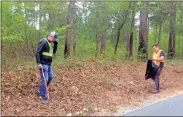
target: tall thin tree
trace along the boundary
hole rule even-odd
[[[119,26],[117,34],[117,39],[115,47],[115,53],[114,51],[115,55],[117,54],[117,50],[120,36],[121,29],[122,29],[125,23],[128,16],[129,10],[131,7],[131,3],[133,2],[129,2],[128,8],[125,12],[124,15],[124,19],[120,26]]]
[[[68,6],[68,12],[67,23],[68,25],[67,30],[67,34],[65,42],[64,57],[66,58],[71,55],[70,54],[71,50],[70,52],[71,44],[72,33],[73,25],[73,18],[72,14],[73,16],[72,9],[73,5],[74,7],[74,1],[72,0],[70,0]]]
[[[132,9],[131,18],[130,34],[129,39],[127,41],[127,50],[126,48],[127,52],[127,56],[126,54],[127,58],[129,58],[133,57],[133,40],[134,34],[133,36],[134,32],[133,32],[135,25],[135,8],[136,7],[131,7],[134,9]],[[133,5],[135,6],[136,4],[136,2],[133,2]]]
[[[143,60],[147,59],[148,55],[147,51],[148,49],[147,45],[148,43],[148,25],[147,27],[148,19],[148,13],[147,4],[149,3],[145,2],[141,8],[140,11],[140,23],[139,36],[139,40],[138,55],[139,59]]]
[[[175,56],[175,38],[176,40],[175,33],[176,19],[176,2],[170,2],[173,7],[171,7],[170,12],[170,28],[169,39],[168,54],[168,58],[174,58]]]

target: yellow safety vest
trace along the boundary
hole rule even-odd
[[[153,57],[151,58],[156,59],[160,58],[160,55],[163,50],[160,49],[158,52],[153,52]],[[160,61],[153,61],[155,64],[159,66],[160,62],[164,62],[165,60],[164,59]]]
[[[48,43],[49,47],[49,52],[42,52],[42,55],[47,56],[48,56],[52,57],[53,55],[53,44],[51,43],[46,39]],[[45,38],[44,37],[44,39],[45,39]]]

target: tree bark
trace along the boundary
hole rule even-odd
[[[129,11],[127,10],[131,8],[131,3],[130,1],[128,8],[125,13],[124,21],[123,22],[118,29],[117,38],[116,45],[115,46],[115,50],[114,54],[116,55],[117,54],[117,50],[120,36],[120,32],[124,25],[126,21],[128,14]]]
[[[147,59],[148,55],[147,50],[148,50],[147,46],[148,40],[148,29],[147,25],[148,21],[148,10],[146,6],[142,6],[144,7],[141,7],[140,12],[140,23],[139,38],[139,44],[138,53],[139,59],[140,59],[144,61]]]
[[[76,54],[76,44],[77,38],[76,33],[75,20],[75,19],[74,6],[75,8],[74,4],[75,6],[75,1],[73,1],[72,13],[73,21],[73,25],[72,23],[73,29],[73,55],[75,58]]]
[[[164,22],[161,21],[159,26],[159,30],[158,39],[158,44],[160,44],[161,34],[162,30],[161,32],[162,28],[162,23]]]
[[[99,18],[98,20],[99,14],[97,10],[96,13],[96,28],[95,26],[96,32],[96,52],[95,56],[96,58],[99,54],[100,50],[100,42],[99,35],[98,26],[98,22]]]
[[[133,9],[132,12],[131,19],[132,19],[131,23],[130,32],[129,40],[126,42],[128,42],[127,45],[127,58],[132,58],[133,56],[133,32],[135,24],[135,9]],[[135,6],[135,1],[134,4]],[[134,8],[134,7],[133,6],[133,8]]]
[[[126,59],[130,58],[129,57],[129,53],[131,51],[129,50],[130,46],[130,38],[131,34],[130,36],[131,32],[126,32],[124,35],[124,36],[126,40]]]
[[[170,28],[169,39],[168,54],[168,58],[170,58],[170,59],[175,57],[175,41],[176,37],[175,36],[175,32],[176,18],[176,3],[174,3],[172,8],[170,12]]]
[[[157,39],[158,35],[157,37],[158,33],[158,23],[156,21],[155,30],[156,30],[155,33],[155,41],[154,39],[155,43],[157,43]]]
[[[75,27],[73,23],[73,55],[76,56],[76,40],[77,40]]]
[[[72,10],[73,3],[74,5],[74,1],[70,0],[69,2],[68,9],[68,13],[67,22],[68,26],[67,30],[67,34],[65,42],[64,57],[67,58],[70,56],[71,41],[72,35],[72,31],[73,25],[72,27],[73,23]]]
[[[106,45],[106,34],[104,30],[102,33],[101,31],[100,38],[100,54],[101,54],[105,51]]]

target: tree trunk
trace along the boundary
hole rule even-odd
[[[158,44],[160,44],[161,34],[162,26],[162,22],[161,20],[159,27],[159,31],[158,40]]]
[[[158,29],[158,23],[156,21],[155,30],[156,30],[155,33],[155,43],[157,43],[157,39]]]
[[[52,30],[52,17],[53,19],[51,12],[52,11],[48,11],[49,16],[48,25],[48,29],[51,30]]]
[[[41,33],[40,29],[42,28],[42,23],[41,18],[42,16],[40,10],[41,12],[41,2],[38,2],[39,6],[38,16],[39,18],[39,27],[38,34],[38,38],[41,38]]]
[[[75,8],[74,4],[75,6],[75,1],[73,1],[72,13],[73,19],[73,26],[72,24],[73,28],[73,55],[75,58],[76,54],[76,39],[77,41],[76,33],[75,20],[75,19],[74,6]]]
[[[139,38],[139,44],[138,53],[139,59],[143,60],[144,62],[147,58],[148,56],[147,50],[148,50],[147,46],[148,40],[148,29],[147,25],[148,19],[148,10],[146,6],[142,6],[144,7],[141,7],[140,12],[140,23]]]
[[[98,28],[98,18],[99,14],[97,10],[96,15],[96,53],[95,57],[97,57],[98,56],[100,51],[100,46],[99,48],[100,44],[100,40],[98,34],[99,33]]]
[[[133,31],[129,32],[131,33],[127,33],[126,37],[127,39],[126,52],[127,52],[126,55],[126,59],[132,58],[133,56]]]
[[[106,45],[106,34],[104,30],[100,35],[100,54],[101,54],[105,51]]]
[[[130,36],[129,49],[129,57],[132,58],[133,56],[133,31],[132,33],[131,31]]]
[[[25,49],[23,49],[23,53],[26,55],[30,52],[28,51],[29,45],[28,40],[28,36],[27,31],[28,33],[27,26],[27,22],[25,22],[25,43],[24,41],[25,45],[25,47],[24,45]],[[25,1],[24,5],[25,11],[24,10],[25,15],[27,15],[27,11],[26,6],[27,5]],[[34,19],[32,20],[34,20],[33,24],[35,27],[35,11],[34,14]],[[21,50],[20,49],[20,51],[21,51]],[[23,55],[22,54],[22,56],[23,56]]]
[[[176,18],[176,3],[175,6],[174,4],[172,8],[174,9],[171,9],[170,14],[170,30],[169,39],[168,54],[168,58],[174,58],[175,56],[175,32]]]
[[[132,21],[131,22],[130,33],[129,40],[126,42],[128,42],[127,45],[127,58],[132,58],[133,56],[133,32],[135,24],[135,9],[133,9],[131,17]],[[135,1],[134,4],[135,6]],[[134,7],[133,6],[133,8],[134,8]]]
[[[68,13],[67,22],[68,26],[67,30],[67,34],[65,42],[64,57],[66,58],[70,56],[71,41],[72,35],[72,30],[73,26],[72,28],[73,22],[72,11],[72,7],[74,2],[71,0],[69,2],[68,9]]]
[[[76,56],[76,40],[77,40],[75,27],[73,23],[73,55]]]
[[[131,34],[130,36],[131,32],[127,32],[124,34],[126,41],[126,59],[130,58],[129,57],[129,55],[130,49],[129,51],[130,45],[130,38]]]
[[[116,44],[115,47],[115,53],[114,51],[115,55],[117,54],[117,50],[120,36],[120,32],[124,25],[126,21],[128,14],[129,10],[128,10],[126,10],[124,20],[123,22],[118,29],[117,38]],[[128,8],[129,9],[131,8],[131,3],[130,1]]]

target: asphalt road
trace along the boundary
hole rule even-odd
[[[136,110],[136,111],[125,114],[124,116],[183,116],[183,95],[180,95],[173,98],[169,99],[168,99],[164,101],[154,104],[150,106],[146,107],[142,109]]]

